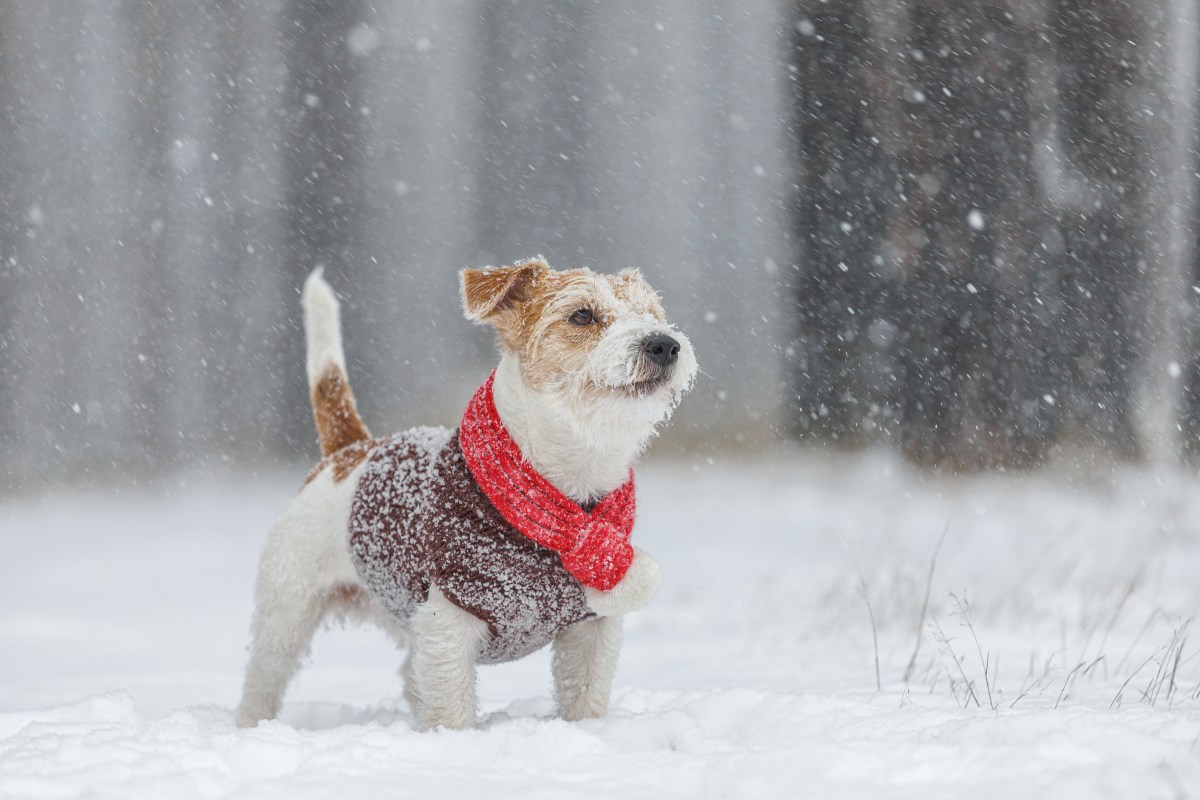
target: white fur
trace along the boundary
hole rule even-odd
[[[488,628],[486,623],[451,603],[435,585],[431,585],[428,600],[418,608],[411,622],[413,639],[411,673],[419,723],[422,730],[437,728],[463,729],[474,726],[476,713],[476,659],[487,638]]]
[[[657,560],[638,548],[634,548],[634,557],[625,575],[613,588],[607,591],[601,591],[585,586],[584,591],[587,604],[595,614],[606,617],[615,617],[637,610],[647,605],[656,593],[661,583],[661,573]]]
[[[592,408],[576,404],[568,392],[536,392],[521,378],[519,356],[506,352],[497,368],[493,389],[497,411],[501,420],[530,464],[554,486],[579,503],[602,497],[628,480],[631,466],[653,433],[653,425],[631,423],[628,413],[621,415],[615,406]]]
[[[596,384],[607,387],[619,387],[637,380],[642,342],[652,335],[669,335],[680,344],[680,352],[667,385],[649,397],[642,403],[653,418],[652,425],[663,421],[677,403],[683,392],[690,388],[697,367],[693,348],[686,336],[674,329],[659,322],[646,313],[622,318],[610,325],[588,359],[587,377]]]
[[[277,715],[284,690],[310,648],[312,635],[329,615],[350,613],[368,617],[410,648],[403,670],[406,696],[416,711],[421,729],[471,727],[475,718],[475,661],[489,632],[486,623],[451,604],[434,585],[427,602],[420,606],[411,621],[407,638],[387,612],[371,604],[361,609],[338,606],[336,600],[349,588],[360,590],[363,598],[368,597],[350,558],[345,539],[351,504],[362,464],[340,482],[333,481],[332,468],[326,468],[301,490],[270,534],[259,565],[252,632],[251,657],[236,718],[239,727],[249,727]]]
[[[323,276],[323,268],[318,267],[307,277],[302,295],[306,341],[306,371],[310,388],[316,385],[327,366],[333,364],[345,374],[345,361],[341,336],[340,315],[340,305],[332,289]]]
[[[251,658],[246,673],[241,704],[237,712],[237,724],[244,727],[276,716],[285,687],[308,651],[313,634],[331,608],[335,588],[342,586],[362,587],[345,543],[346,526],[360,466],[345,481],[334,482],[331,468],[326,468],[304,487],[293,500],[269,536],[259,565],[252,630]]]
[[[658,425],[666,420],[694,379],[698,367],[689,338],[647,315],[638,314],[614,321],[588,357],[584,370],[566,375],[548,387],[537,391],[523,379],[519,354],[505,351],[497,368],[493,391],[499,417],[531,465],[562,493],[581,503],[597,500],[626,481],[633,464],[655,434]],[[649,335],[668,334],[680,343],[680,354],[667,383],[647,395],[635,398],[618,388],[635,380],[641,344]]]
[[[622,621],[620,617],[598,617],[576,623],[558,635],[553,644],[552,670],[555,683],[555,695],[560,715],[568,720],[602,717],[606,714],[622,638]]]

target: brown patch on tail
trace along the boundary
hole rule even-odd
[[[370,434],[358,413],[353,393],[341,369],[333,363],[326,367],[311,393],[313,412],[323,456],[329,456],[350,445],[370,439]]]

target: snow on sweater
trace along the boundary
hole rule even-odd
[[[479,658],[481,663],[496,663],[516,659],[542,648],[567,626],[591,616],[581,584],[563,567],[559,554],[536,543],[507,523],[478,487],[462,455],[458,432],[437,428],[416,428],[379,441],[368,456],[352,501],[349,529],[350,550],[357,569],[372,597],[403,622],[410,618],[418,605],[426,600],[431,580],[451,602],[488,623],[490,635]]]

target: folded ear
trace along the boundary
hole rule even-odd
[[[509,266],[478,269],[465,269],[460,273],[462,302],[465,316],[472,321],[485,321],[494,314],[512,307],[526,299],[531,285],[536,276],[550,269],[547,263],[541,256]]]

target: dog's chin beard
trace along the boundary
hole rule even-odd
[[[670,383],[670,372],[666,372],[662,374],[647,378],[636,379],[626,383],[612,384],[593,381],[593,386],[600,392],[607,395],[636,400],[643,400],[658,392]]]
[[[665,377],[658,377],[639,381],[618,387],[615,390],[620,392],[629,397],[636,399],[642,399],[654,393],[664,386],[669,380]]]
[[[629,381],[609,386],[609,390],[634,400],[641,400],[649,398],[657,393],[670,383],[674,372],[672,366],[657,366],[640,359]]]

